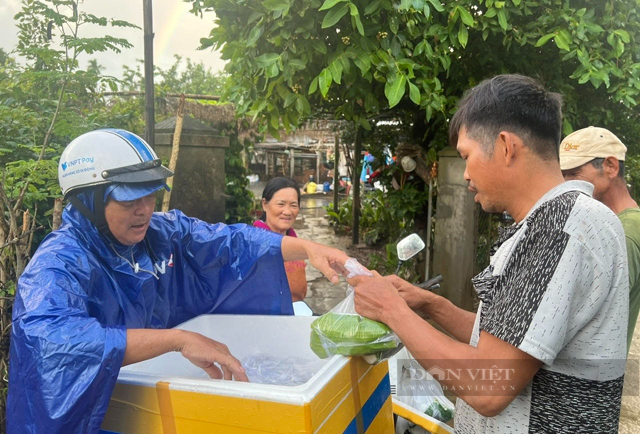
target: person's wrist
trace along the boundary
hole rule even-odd
[[[420,290],[419,296],[418,311],[428,315],[432,314],[433,301],[430,293],[425,290]]]
[[[439,296],[428,291],[425,291],[424,298],[424,304],[421,310],[430,317],[435,317],[444,307],[444,303],[450,303],[449,300],[441,296]]]
[[[177,352],[182,352],[186,343],[190,336],[190,332],[184,330],[176,329],[171,329],[172,351]]]
[[[381,321],[392,329],[394,329],[406,316],[411,310],[404,300],[400,299],[396,303],[386,306],[382,311],[380,315]]]

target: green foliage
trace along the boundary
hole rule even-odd
[[[255,210],[256,207],[253,194],[249,189],[248,170],[245,166],[242,155],[250,153],[253,147],[253,142],[248,139],[241,141],[238,136],[238,126],[235,122],[224,127],[221,133],[229,136],[229,147],[225,154],[225,194],[227,197],[225,204],[225,220],[226,224],[243,223],[251,224],[254,220]]]
[[[31,251],[51,228],[50,218],[55,199],[61,195],[57,179],[57,164],[62,148],[73,138],[100,125],[100,113],[105,113],[99,93],[108,88],[113,89],[118,80],[101,75],[99,65],[94,60],[85,71],[78,68],[78,55],[120,50],[132,46],[127,40],[107,36],[87,38],[80,37],[80,29],[86,26],[136,27],[128,23],[90,15],[79,9],[79,0],[23,0],[21,10],[15,17],[19,40],[14,52],[24,59],[24,64],[16,63],[10,55],[0,49],[0,170],[2,178],[0,188],[7,199],[0,202],[3,211],[0,220],[0,265],[3,270],[0,288],[0,396],[0,432],[4,427],[8,348],[12,303],[17,281],[31,255]]]
[[[625,179],[630,190],[631,195],[636,202],[640,202],[640,155],[628,155],[625,161]]]
[[[625,120],[638,124],[637,100],[640,94],[640,52],[635,48],[640,29],[638,1],[549,0],[529,1],[462,0],[442,2],[438,0],[191,0],[195,14],[214,10],[216,26],[207,37],[201,38],[202,48],[220,48],[229,76],[228,99],[236,104],[239,114],[248,114],[259,119],[264,130],[277,137],[278,127],[296,128],[309,116],[325,115],[338,119],[350,120],[366,128],[379,116],[412,118],[411,142],[441,149],[445,144],[447,123],[462,92],[487,77],[501,73],[522,73],[536,77],[553,90],[562,92],[566,100],[565,134],[590,124],[617,127]]]
[[[368,245],[385,245],[385,256],[372,255],[371,261],[368,265],[382,273],[394,273],[398,264],[396,249],[397,242],[401,239],[417,230],[416,219],[425,214],[428,201],[428,192],[424,191],[422,182],[405,182],[399,190],[391,188],[386,191],[376,190],[364,193],[361,200],[360,237]],[[348,197],[340,201],[338,212],[334,212],[332,204],[326,208],[330,224],[334,226],[337,233],[350,233],[352,221],[352,198]],[[413,259],[401,269],[400,275],[414,281],[419,275],[413,266],[417,260]],[[383,184],[391,184],[391,178],[398,169],[395,165],[384,170],[382,177]]]
[[[156,90],[160,96],[164,93],[184,93],[214,95],[221,95],[227,78],[225,74],[220,72],[214,73],[201,62],[197,64],[187,57],[186,61],[186,65],[182,66],[183,60],[182,56],[174,55],[175,61],[173,65],[165,71],[157,66],[155,74],[158,80],[158,84]]]

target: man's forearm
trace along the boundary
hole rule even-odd
[[[122,367],[124,366],[153,358],[166,353],[174,351],[180,351],[184,338],[184,331],[175,329],[127,329],[127,343]]]
[[[504,349],[509,345],[490,336],[484,336],[488,340],[498,341],[501,345],[482,348],[477,348],[454,340],[436,329],[413,312],[408,308],[393,311],[382,320],[395,332],[409,351],[426,371],[435,367],[453,374],[441,376],[438,380],[445,388],[464,400],[482,415],[490,417],[500,413],[526,385],[539,367],[540,362],[526,359],[512,359]]]
[[[470,341],[475,320],[476,314],[457,307],[450,301],[443,297],[439,297],[433,302],[428,304],[423,310],[427,315],[448,333],[461,342],[468,344]]]

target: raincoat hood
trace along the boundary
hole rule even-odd
[[[170,328],[198,315],[214,313],[260,314],[292,314],[293,310],[280,247],[282,237],[274,233],[241,225],[209,224],[187,216],[176,210],[166,213],[154,213],[145,240],[133,246],[125,246],[103,234],[75,208],[69,205],[64,210],[62,227],[45,238],[19,280],[13,311],[13,326],[11,338],[7,433],[75,432],[89,433],[98,432],[124,357],[127,328]],[[92,192],[83,192],[77,196],[88,207],[94,208]]]

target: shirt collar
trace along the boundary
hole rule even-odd
[[[594,186],[589,182],[578,180],[570,180],[562,183],[556,186],[543,195],[529,211],[523,220],[524,221],[537,209],[546,202],[562,194],[572,191],[577,191],[592,197]]]

